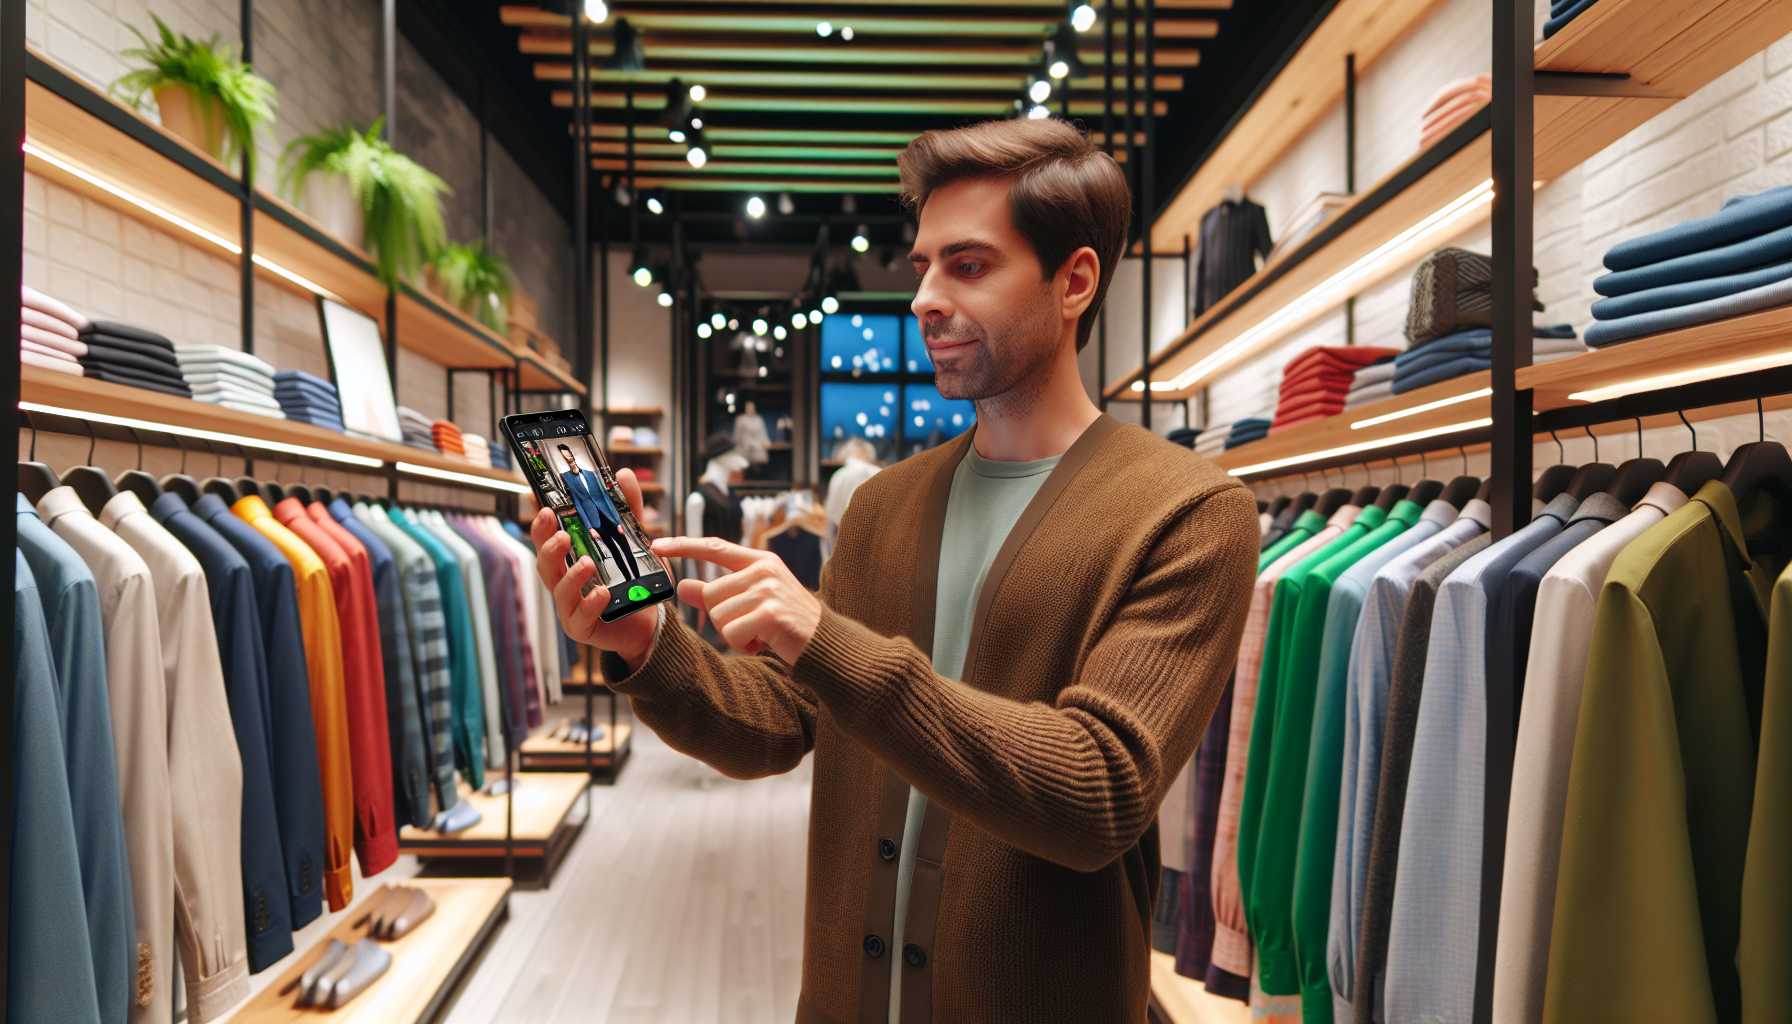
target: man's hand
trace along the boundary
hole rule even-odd
[[[582,557],[569,569],[565,562],[572,543],[551,509],[542,508],[531,523],[531,534],[538,553],[538,574],[552,592],[559,621],[573,640],[619,654],[634,669],[644,662],[651,649],[660,611],[633,614],[609,624],[599,618],[611,596],[601,580],[587,595],[582,590],[598,570],[590,557]],[[643,517],[642,493],[633,471],[625,468],[616,473],[617,481],[638,521]]]
[[[680,600],[707,613],[725,642],[734,650],[753,655],[769,648],[788,664],[794,664],[814,634],[821,617],[822,603],[792,575],[781,559],[771,552],[743,547],[714,538],[667,538],[654,542],[653,551],[662,558],[691,558],[716,564],[729,573],[709,583],[694,579],[681,580],[677,589]]]

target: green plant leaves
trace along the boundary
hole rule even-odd
[[[275,118],[276,88],[240,60],[238,47],[223,44],[216,33],[203,42],[174,31],[156,15],[151,15],[158,37],[153,42],[134,26],[129,27],[142,45],[124,50],[120,56],[146,65],[124,74],[110,87],[114,95],[135,107],[142,107],[145,95],[162,86],[182,86],[192,91],[200,101],[213,100],[220,104],[225,121],[224,152],[216,155],[228,163],[243,154],[253,171],[256,133]]]
[[[483,239],[469,243],[450,243],[441,247],[430,264],[449,301],[492,329],[501,333],[507,329],[507,304],[511,293],[513,278],[508,262],[489,247]]]
[[[309,176],[322,171],[343,177],[365,214],[363,245],[373,254],[379,274],[389,286],[414,277],[447,240],[439,196],[450,190],[442,179],[392,147],[380,136],[384,119],[378,119],[364,132],[349,126],[295,139],[282,154],[281,188],[295,201]]]

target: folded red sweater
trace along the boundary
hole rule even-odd
[[[1297,376],[1303,371],[1315,368],[1328,368],[1333,370],[1350,372],[1388,356],[1397,355],[1400,349],[1368,346],[1319,346],[1307,350],[1294,358],[1284,367],[1284,376]]]

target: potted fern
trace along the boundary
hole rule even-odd
[[[446,240],[440,198],[449,188],[442,179],[392,147],[380,136],[384,119],[377,119],[365,132],[347,126],[295,139],[282,153],[282,189],[296,202],[316,211],[315,205],[301,201],[301,194],[321,179],[342,182],[361,216],[359,231],[342,231],[341,217],[323,216],[326,226],[350,237],[358,236],[374,258],[380,275],[389,285],[414,278]]]
[[[216,34],[203,42],[174,31],[156,15],[151,15],[158,38],[152,41],[134,26],[129,27],[142,45],[124,50],[122,56],[143,65],[122,76],[111,87],[115,96],[140,109],[146,96],[153,95],[162,125],[172,133],[227,164],[243,153],[254,166],[256,132],[273,121],[276,95],[274,87],[240,60],[238,48],[222,44]]]
[[[434,287],[451,303],[502,335],[506,330],[508,314],[507,309],[512,290],[512,274],[507,260],[488,246],[483,239],[469,243],[450,243],[441,247],[432,260],[430,266]]]

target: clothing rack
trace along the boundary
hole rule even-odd
[[[1643,0],[1601,0],[1551,38],[1537,45],[1531,4],[1489,3],[1493,104],[1357,198],[1315,235],[1269,264],[1152,357],[1149,375],[1159,398],[1200,399],[1206,382],[1402,268],[1448,236],[1384,255],[1385,265],[1363,269],[1349,294],[1324,295],[1306,318],[1280,331],[1258,330],[1275,312],[1324,289],[1320,283],[1408,229],[1448,199],[1471,196],[1478,182],[1489,181],[1495,308],[1492,368],[1294,427],[1214,457],[1216,464],[1253,483],[1347,467],[1410,463],[1416,455],[1437,468],[1472,447],[1489,452],[1493,537],[1502,540],[1529,521],[1533,443],[1570,428],[1606,436],[1697,420],[1792,407],[1792,357],[1783,340],[1792,330],[1792,308],[1783,307],[1663,333],[1542,365],[1532,365],[1530,309],[1534,256],[1532,187],[1568,172],[1631,130],[1792,31],[1792,6],[1713,0],[1662,7]],[[1474,1018],[1490,1020],[1493,963],[1511,776],[1510,737],[1496,744],[1490,735]],[[1310,36],[1319,55],[1303,49],[1289,55],[1281,74],[1310,82],[1313,62],[1357,51],[1335,35],[1367,12],[1363,4],[1342,0]],[[1277,153],[1310,125],[1266,126],[1255,107],[1240,115],[1264,152]],[[1398,9],[1363,49],[1382,48],[1429,13],[1423,5],[1393,5]],[[1519,650],[1494,651],[1489,692],[1511,694]],[[1109,401],[1134,399],[1142,369],[1106,389]],[[1235,152],[1223,138],[1214,151],[1264,170],[1272,160]],[[1180,195],[1167,205],[1152,232],[1174,233]],[[1205,166],[1191,178],[1190,190],[1215,187]],[[1452,234],[1473,225],[1459,219]],[[1278,79],[1262,95],[1284,88]]]

